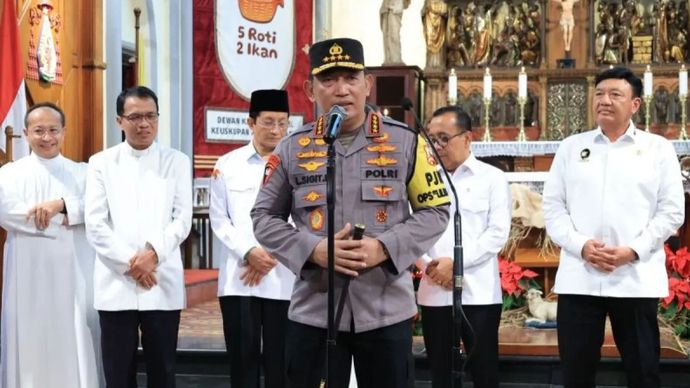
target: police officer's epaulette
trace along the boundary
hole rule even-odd
[[[383,123],[387,125],[389,125],[402,128],[407,130],[416,134],[417,132],[406,124],[402,122],[393,119],[387,116],[382,116]]]
[[[293,131],[289,134],[288,133],[287,137],[290,137],[294,136],[298,134],[302,134],[306,132],[309,132],[314,128],[315,122],[311,122],[306,124],[305,124],[301,127]]]

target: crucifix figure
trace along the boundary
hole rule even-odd
[[[552,0],[553,2],[561,5],[561,13],[560,24],[563,29],[564,46],[566,53],[570,53],[571,49],[572,35],[575,23],[573,12],[574,4],[581,0]]]

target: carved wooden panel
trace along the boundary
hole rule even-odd
[[[587,86],[585,82],[567,81],[569,82],[553,82],[548,85],[547,111],[546,139],[551,140],[561,140],[573,133],[577,133],[587,129],[586,125],[587,109],[589,108],[587,104]]]

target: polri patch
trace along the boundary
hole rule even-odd
[[[275,171],[281,163],[281,160],[279,156],[275,154],[271,154],[269,157],[265,167],[262,186],[265,186],[269,181],[271,177]]]

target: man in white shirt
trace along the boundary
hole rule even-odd
[[[463,325],[462,339],[469,354],[469,368],[474,386],[479,388],[498,387],[498,333],[502,304],[497,255],[507,241],[511,222],[511,204],[509,188],[504,173],[500,170],[476,159],[471,153],[471,118],[458,106],[446,106],[435,111],[428,125],[429,136],[456,188],[460,205],[464,259],[464,271],[462,305],[472,330],[467,325]],[[452,287],[454,239],[454,227],[451,221],[441,237],[416,264],[426,272],[420,283],[417,299],[422,311],[422,320],[425,344],[430,363],[433,388],[451,387],[453,330],[452,323]],[[452,195],[451,215],[455,213],[456,205]]]
[[[97,253],[94,275],[95,281],[95,307],[99,312],[102,335],[103,364],[108,387],[136,387],[136,357],[140,329],[148,380],[147,386],[151,388],[175,387],[175,360],[180,311],[185,305],[183,270],[179,246],[190,232],[192,212],[191,164],[189,158],[180,152],[160,145],[154,141],[157,133],[159,112],[157,97],[149,88],[139,86],[125,90],[117,98],[117,123],[125,135],[125,142],[91,156],[88,172],[85,200],[85,218],[87,237]]]
[[[262,361],[265,374],[265,388],[280,388],[285,386],[284,376],[285,330],[287,326],[287,314],[295,276],[288,268],[281,264],[257,242],[254,236],[250,210],[262,183],[267,160],[280,140],[285,136],[288,125],[289,107],[287,92],[282,90],[258,90],[252,92],[247,123],[253,134],[251,142],[220,157],[216,164],[211,182],[210,220],[215,236],[223,243],[224,253],[221,257],[218,292],[222,314],[226,346],[230,356],[230,368],[231,386],[241,388],[258,388]]]
[[[558,316],[558,337],[565,387],[594,387],[596,370],[604,337],[606,315],[609,317],[615,341],[622,358],[630,387],[660,387],[658,364],[660,348],[657,315],[658,298],[668,295],[668,286],[663,243],[684,221],[684,200],[679,164],[672,144],[662,137],[637,129],[631,121],[632,115],[639,109],[642,83],[629,69],[619,67],[604,71],[596,76],[593,106],[598,128],[565,139],[559,147],[545,185],[543,206],[547,232],[561,248],[560,262],[555,282],[555,292],[559,293]]]
[[[61,109],[52,103],[41,103],[33,106],[26,112],[24,133],[32,151],[30,155],[8,164],[0,169],[0,226],[9,232],[5,247],[3,283],[0,387],[24,388],[29,387],[64,387],[85,388],[100,387],[104,385],[100,360],[100,333],[97,314],[93,306],[93,250],[89,246],[84,233],[84,189],[86,178],[86,164],[74,162],[62,156],[61,149],[65,136],[65,116]]]

